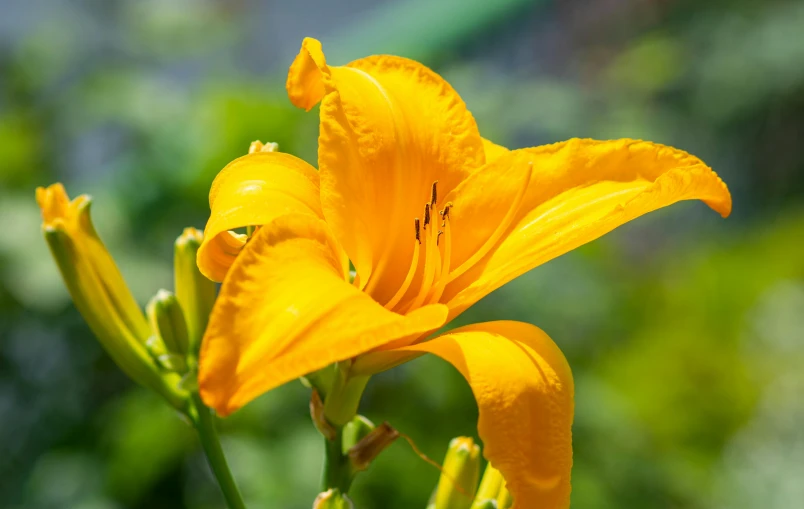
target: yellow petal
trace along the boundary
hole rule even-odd
[[[574,408],[574,387],[571,371],[561,351],[546,334],[535,326],[519,322],[499,321],[466,326],[429,341],[401,349],[410,352],[427,352],[435,354],[454,365],[470,384],[479,408],[478,433],[484,444],[484,456],[502,473],[517,509],[559,509],[569,507],[570,477],[572,462],[571,431]]]
[[[725,218],[731,211],[731,197],[724,182],[698,158],[677,149],[648,142],[629,140],[603,141],[573,139],[562,143],[514,152],[525,155],[533,164],[532,177],[513,227],[501,243],[472,268],[448,286],[441,301],[448,302],[453,317],[490,292],[531,269],[599,237],[621,225],[646,213],[683,200],[700,199]]]
[[[484,138],[483,139],[483,144],[485,156],[486,163],[490,163],[494,161],[498,158],[510,152],[508,148],[502,146],[494,143]]]
[[[200,390],[205,402],[225,416],[261,394],[286,382],[339,361],[351,358],[387,342],[401,337],[421,335],[442,326],[448,310],[442,305],[432,305],[403,316],[387,310],[345,280],[348,267],[324,222],[307,215],[283,215],[261,228],[252,238],[232,266],[219,294],[202,343],[199,378]]]
[[[438,193],[442,196],[450,192],[459,182],[484,163],[483,143],[473,118],[456,92],[441,77],[421,64],[400,57],[374,56],[358,60],[341,67],[328,66],[318,40],[305,39],[299,54],[290,68],[287,85],[289,96],[296,106],[309,109],[320,100],[319,168],[321,175],[321,199],[325,217],[354,264],[363,287],[382,304],[389,301],[405,280],[414,252],[414,217],[422,218],[424,205],[430,201],[432,183],[438,180]]]
[[[255,152],[232,161],[217,176],[213,182],[209,196],[211,213],[204,232],[204,239],[198,254],[198,267],[205,276],[216,281],[222,281],[231,265],[245,243],[247,236],[232,234],[230,230],[250,226],[261,226],[282,215],[290,213],[302,213],[323,218],[320,205],[318,174],[314,168],[300,159],[288,154],[275,152]]]

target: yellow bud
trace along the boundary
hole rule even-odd
[[[186,228],[175,242],[174,257],[174,278],[175,292],[184,314],[187,329],[188,345],[186,352],[194,356],[197,352],[208,322],[209,317],[216,297],[216,287],[215,283],[203,276],[197,268],[196,259],[197,252],[203,239],[202,232],[194,228]]]
[[[507,488],[505,483],[503,483],[498,494],[497,501],[497,505],[498,509],[507,509],[511,507],[513,503],[513,500]]]
[[[459,437],[451,440],[443,465],[443,471],[438,483],[433,501],[433,509],[469,509],[472,504],[478,483],[480,471],[480,447],[469,437]]]
[[[54,184],[47,188],[37,188],[36,198],[42,212],[44,235],[74,303],[99,341],[115,362],[132,380],[161,394],[177,408],[184,409],[187,396],[175,387],[179,379],[176,375],[164,375],[149,354],[145,344],[150,335],[150,329],[145,317],[130,292],[118,268],[97,234],[91,220],[90,211],[91,200],[86,194],[70,201],[62,185]]]
[[[486,470],[483,474],[483,479],[480,483],[480,486],[477,490],[476,501],[471,509],[480,509],[487,500],[493,500],[496,502],[500,493],[500,489],[506,489],[503,487],[505,482],[500,471],[495,468],[490,463],[486,466]]]
[[[278,152],[278,143],[271,142],[264,144],[258,140],[254,140],[250,145],[248,153],[250,154],[258,152]]]

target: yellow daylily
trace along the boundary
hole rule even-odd
[[[431,334],[487,294],[530,269],[597,238],[631,219],[681,200],[700,199],[724,217],[730,213],[731,198],[723,181],[698,158],[670,147],[634,140],[601,141],[576,139],[546,146],[511,151],[483,139],[461,98],[440,76],[417,62],[393,56],[371,56],[338,67],[328,66],[319,41],[306,39],[288,74],[287,89],[292,103],[307,110],[320,103],[319,170],[286,153],[255,151],[230,163],[214,180],[210,193],[211,213],[198,259],[199,269],[211,279],[224,281],[202,344],[199,379],[202,398],[224,416],[276,386],[340,361],[349,361],[349,376],[367,376],[429,351],[453,364],[470,383],[479,407],[478,429],[487,459],[502,473],[517,508],[563,508],[569,505],[574,381],[562,352],[544,332],[529,324],[506,321],[467,325],[431,339]],[[251,238],[232,232],[241,227],[259,227]],[[357,274],[351,282],[349,261]]]

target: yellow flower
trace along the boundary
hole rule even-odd
[[[151,335],[151,328],[127,286],[114,261],[95,231],[90,214],[91,199],[85,194],[70,201],[62,185],[54,184],[46,188],[39,187],[36,191],[36,198],[41,210],[43,219],[43,232],[75,305],[105,349],[116,363],[132,380],[159,393],[178,409],[185,409],[187,395],[177,389],[180,377],[174,373],[165,373],[160,370],[147,350],[146,342]]]
[[[586,243],[643,214],[682,200],[700,199],[725,217],[730,213],[731,199],[725,184],[700,159],[673,148],[636,140],[599,141],[575,139],[547,146],[511,151],[481,138],[475,121],[456,92],[439,76],[419,63],[392,56],[372,56],[338,67],[328,66],[318,40],[306,39],[288,74],[287,87],[292,103],[308,110],[320,102],[319,171],[289,154],[257,151],[233,161],[215,178],[210,191],[211,214],[197,261],[203,274],[223,283],[202,344],[199,380],[204,401],[226,415],[266,391],[335,362],[351,360],[349,376],[361,377],[385,369],[428,351],[452,363],[470,383],[479,407],[478,433],[485,444],[485,455],[502,474],[518,508],[569,507],[574,380],[561,351],[543,331],[529,324],[506,321],[468,325],[428,340],[433,332],[493,290],[529,270]],[[259,227],[252,238],[230,231],[248,226]],[[350,284],[349,260],[357,273]]]

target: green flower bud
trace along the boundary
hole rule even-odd
[[[146,307],[146,312],[153,334],[159,337],[167,348],[169,354],[173,354],[183,359],[188,351],[188,332],[183,311],[175,295],[165,290],[159,290]],[[186,370],[186,365],[176,367],[175,371],[182,372]],[[174,358],[171,362],[175,365],[177,361]]]
[[[350,449],[361,441],[365,437],[371,433],[376,427],[369,419],[361,415],[357,415],[348,423],[344,426],[342,434],[342,452],[344,455],[348,455]]]
[[[216,297],[216,287],[215,283],[203,276],[197,268],[196,259],[197,252],[203,239],[202,232],[194,228],[186,228],[175,242],[174,257],[174,282],[176,295],[184,313],[189,341],[188,352],[194,356],[197,352],[202,338]]]
[[[470,509],[477,489],[480,471],[480,448],[470,437],[459,437],[451,440],[443,465],[443,470],[433,500],[433,509]]]

